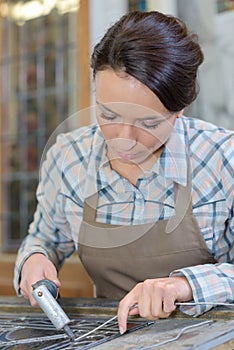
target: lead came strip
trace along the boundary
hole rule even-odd
[[[163,345],[173,342],[179,339],[184,332],[191,329],[205,325],[207,325],[213,323],[213,320],[209,320],[209,321],[200,322],[200,323],[193,325],[187,326],[181,329],[178,334],[174,337],[166,340],[159,343],[157,343],[147,347],[141,347],[136,350],[150,350]]]
[[[40,349],[41,350],[68,350],[77,349],[81,350],[88,349],[120,336],[117,320],[117,316],[107,319],[103,317],[87,318],[74,318],[70,324],[76,338],[72,343],[66,334],[56,330],[48,319],[40,316],[36,317],[25,316],[20,318],[15,315],[9,316],[0,316],[0,350],[10,350],[14,346],[24,346],[24,350],[31,350],[33,345],[34,350]],[[139,320],[133,320],[128,323],[132,331],[145,327],[153,323],[153,322]]]

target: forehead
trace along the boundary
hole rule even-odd
[[[99,103],[111,108],[111,109],[115,108],[119,111],[123,112],[123,110],[134,110],[134,112],[139,111],[141,114],[145,109],[146,113],[152,114],[152,110],[153,111],[160,115],[168,114],[168,110],[164,106],[155,94],[145,85],[133,77],[128,75],[123,72],[116,72],[111,69],[107,69],[97,73],[95,81],[96,93],[96,98]]]

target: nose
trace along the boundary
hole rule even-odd
[[[123,150],[127,151],[131,149],[135,146],[137,142],[136,139],[135,128],[133,125],[129,124],[122,124],[118,126],[119,130],[118,131],[119,147]]]

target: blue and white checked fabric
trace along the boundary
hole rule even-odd
[[[95,125],[81,128],[69,133],[61,134],[48,152],[41,170],[41,178],[37,192],[38,205],[32,222],[29,228],[29,233],[22,243],[18,253],[15,269],[14,285],[18,294],[21,266],[27,258],[34,252],[41,252],[50,258],[59,270],[65,259],[76,250],[80,224],[82,219],[84,199],[97,191],[99,195],[96,220],[101,222],[118,225],[129,225],[142,224],[171,218],[174,214],[174,190],[173,181],[184,187],[187,183],[187,155],[188,149],[191,167],[193,212],[196,218],[208,248],[218,263],[213,265],[209,264],[191,267],[171,272],[171,276],[185,275],[189,281],[193,291],[194,301],[221,302],[234,302],[234,136],[234,132],[219,128],[209,123],[193,118],[182,117],[177,120],[173,131],[160,157],[151,170],[145,172],[135,187],[111,168],[107,158],[105,142],[99,127]],[[201,305],[194,307],[183,307],[182,311],[192,315],[198,315],[208,310],[210,306]]]

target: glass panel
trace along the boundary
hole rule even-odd
[[[6,8],[10,9],[17,1],[3,1],[0,6],[1,16],[2,49],[0,66],[1,74],[1,89],[2,94],[0,110],[2,120],[0,131],[2,172],[1,179],[2,213],[0,213],[1,225],[4,237],[4,251],[14,251],[27,233],[28,226],[32,219],[36,204],[35,194],[38,181],[38,173],[42,153],[48,139],[53,131],[61,122],[78,110],[76,69],[77,65],[77,41],[75,28],[76,24],[77,12],[60,14],[57,6],[45,16],[36,17],[29,20],[16,20],[11,13],[11,19],[7,15]],[[18,2],[24,6],[31,1]],[[41,1],[42,7],[49,3]]]
[[[234,10],[234,0],[216,0],[217,2],[217,12],[221,12],[230,10]]]
[[[133,11],[137,10],[144,11],[146,10],[146,2],[148,1],[144,0],[129,0],[129,11]]]

